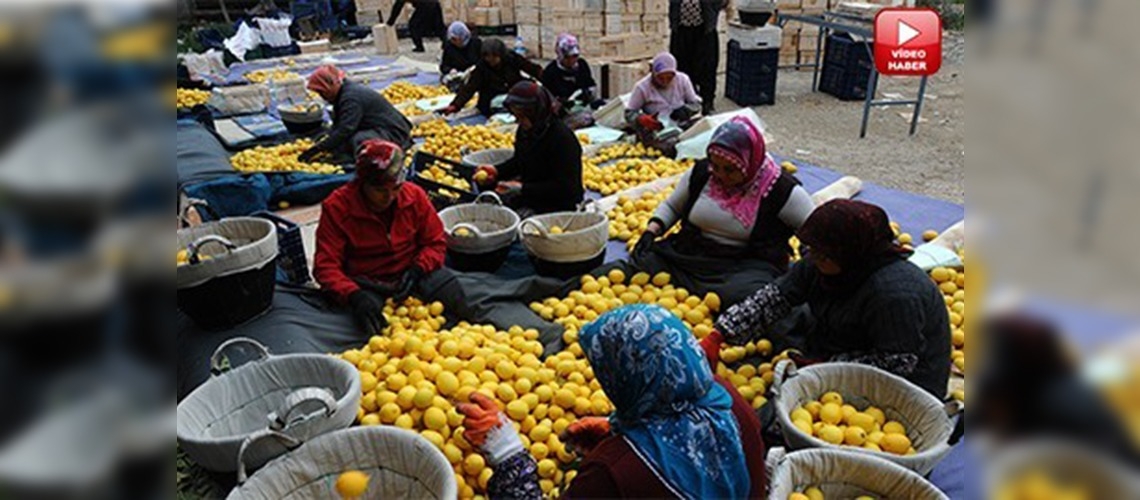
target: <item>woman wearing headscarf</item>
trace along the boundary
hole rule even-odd
[[[448,27],[446,40],[443,41],[440,67],[441,82],[456,90],[462,83],[463,77],[467,71],[479,62],[481,55],[482,40],[471,33],[468,27],[462,21],[455,21]]]
[[[445,29],[441,4],[438,0],[412,0],[414,11],[408,21],[408,28],[414,45],[413,52],[424,52],[423,37],[439,37]],[[388,26],[394,26],[407,0],[395,0],[387,22]]]
[[[725,306],[734,304],[787,271],[792,251],[788,240],[808,217],[814,207],[811,197],[794,176],[784,172],[767,152],[763,135],[751,121],[743,117],[737,117],[717,128],[707,148],[707,158],[698,162],[682,176],[672,194],[657,208],[633,250],[629,271],[669,272],[677,285],[697,294],[717,293]],[[661,241],[656,241],[678,223],[682,226],[679,232]]]
[[[661,117],[667,117],[679,123],[687,122],[700,112],[702,100],[697,94],[688,75],[677,70],[677,61],[670,53],[662,52],[655,57],[651,64],[651,74],[646,76],[635,85],[626,107],[625,115],[626,121],[640,133],[649,132],[656,132],[662,129]]]
[[[738,346],[757,336],[766,335],[772,326],[801,304],[808,304],[810,311],[803,356],[808,360],[856,362],[875,366],[905,378],[940,399],[945,398],[950,369],[950,329],[947,309],[941,293],[927,274],[906,259],[908,252],[896,243],[886,213],[877,206],[853,200],[833,200],[816,208],[797,233],[806,255],[784,275],[728,309],[717,319],[716,330],[702,341],[702,346],[714,360],[723,341]]]
[[[592,125],[592,109],[600,105],[595,96],[596,84],[587,61],[581,58],[579,44],[576,37],[568,33],[564,33],[559,36],[555,45],[557,55],[556,59],[548,64],[543,72],[542,83],[554,96],[562,106],[562,115],[573,130]]]
[[[615,410],[608,418],[583,418],[567,429],[567,439],[583,457],[577,476],[561,497],[566,498],[765,498],[764,450],[759,421],[751,408],[728,382],[715,378],[692,333],[669,311],[656,305],[631,305],[608,312],[584,328],[578,342]],[[488,397],[473,392],[472,403],[458,405],[465,417],[465,438],[483,452],[494,471],[487,488],[491,498],[542,498],[535,462],[512,427],[511,422]]]
[[[528,75],[535,79],[541,78],[541,67],[516,53],[508,50],[503,42],[497,39],[489,39],[481,45],[481,58],[467,80],[460,88],[451,104],[443,110],[443,114],[452,114],[461,109],[477,92],[479,96],[477,109],[485,116],[493,114],[492,103],[494,99],[507,93],[513,85],[526,79]]]
[[[575,210],[583,198],[581,147],[577,137],[557,116],[559,106],[549,91],[533,81],[522,81],[512,87],[504,103],[517,120],[514,157],[499,166],[481,166],[478,171],[486,173],[486,179],[480,183],[488,186],[500,181],[521,181],[521,194],[507,203],[526,215]]]
[[[363,142],[372,139],[380,139],[392,142],[403,148],[411,145],[411,123],[382,95],[366,86],[347,79],[343,71],[331,64],[319,67],[308,77],[307,88],[321,96],[326,102],[333,104],[333,126],[325,138],[299,156],[300,161],[311,161],[317,154],[325,152],[351,160]]]

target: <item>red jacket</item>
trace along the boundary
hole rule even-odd
[[[358,277],[389,281],[397,280],[403,272],[414,265],[429,273],[442,267],[446,250],[446,239],[442,224],[426,193],[420,187],[408,182],[403,183],[392,206],[383,213],[376,213],[367,206],[358,182],[353,181],[335,190],[322,204],[322,210],[316,234],[314,277],[321,286],[342,301],[360,287],[351,278]]]

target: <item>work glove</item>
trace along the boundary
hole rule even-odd
[[[494,186],[497,182],[497,177],[498,175],[497,168],[491,165],[481,165],[476,170],[476,176],[478,176],[479,172],[486,172],[487,176],[484,180],[476,182],[481,187]]]
[[[482,453],[492,467],[512,456],[526,451],[519,436],[504,413],[499,409],[494,400],[479,392],[473,392],[470,396],[470,403],[460,403],[456,409],[465,416],[463,425],[466,429],[463,434],[464,439]]]
[[[611,426],[607,417],[585,417],[579,419],[567,427],[560,436],[560,440],[567,444],[575,451],[581,455],[587,455],[611,434]]]
[[[425,274],[424,271],[417,266],[414,265],[404,272],[399,283],[397,290],[393,296],[393,300],[399,303],[411,296],[416,285]]]
[[[453,104],[451,104],[441,110],[440,113],[443,115],[451,115],[456,113],[459,111],[459,107]]]
[[[648,131],[655,132],[663,129],[663,126],[658,119],[653,115],[643,114],[637,117],[637,123],[643,128]]]
[[[316,156],[321,152],[314,147],[310,148],[298,155],[298,161],[305,163],[311,163],[316,157]]]
[[[389,325],[383,313],[383,309],[386,299],[377,293],[363,289],[350,293],[348,300],[352,310],[354,318],[360,327],[369,335],[376,335]]]
[[[686,107],[681,107],[671,112],[670,117],[673,120],[679,123],[685,122],[692,118],[696,112]]]
[[[700,341],[700,346],[704,351],[710,366],[715,369],[720,360],[720,351],[724,341],[723,335],[718,330],[713,330],[710,334]]]
[[[635,244],[633,249],[632,256],[635,262],[643,262],[650,252],[655,243],[655,240],[663,233],[662,224],[652,218],[646,229],[641,235]]]

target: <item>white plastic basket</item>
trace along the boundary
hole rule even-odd
[[[355,418],[361,396],[359,372],[349,363],[327,354],[271,355],[265,346],[250,338],[238,337],[222,343],[211,356],[210,365],[215,375],[192,392],[177,406],[176,434],[180,445],[195,462],[210,470],[226,472],[238,470],[239,452],[247,438],[271,430],[291,438],[303,441],[334,430],[348,427]],[[245,450],[246,464],[253,469],[287,451],[287,445],[276,440],[263,440]],[[251,346],[259,358],[224,372],[221,357],[226,349],[239,344]]]
[[[497,166],[503,164],[514,156],[514,149],[502,148],[494,148],[473,152],[463,156],[461,162],[466,165],[476,167],[487,165]]]
[[[368,426],[342,430],[322,435],[302,444],[291,452],[276,459],[246,480],[243,471],[239,471],[239,485],[227,496],[229,500],[321,499],[340,498],[335,489],[336,478],[343,472],[356,470],[369,475],[369,484],[361,499],[428,498],[451,500],[457,497],[457,486],[453,468],[443,454],[426,439],[410,431],[388,426]],[[269,432],[251,439],[251,444],[262,439],[287,439]]]
[[[818,487],[826,498],[855,498],[862,495],[869,495],[875,498],[918,500],[944,500],[948,497],[918,474],[886,460],[872,456],[840,450],[822,449],[812,449],[786,453],[783,448],[774,448],[768,453],[767,464],[770,479],[769,500],[786,500],[792,492],[801,492],[810,487]]]
[[[852,363],[823,363],[797,370],[790,361],[782,361],[777,366],[773,387],[777,415],[786,441],[791,449],[815,448],[838,449],[883,458],[922,475],[929,473],[951,449],[947,441],[954,430],[951,417],[961,410],[959,403],[944,404],[919,387],[902,378],[871,366]],[[908,457],[860,448],[834,445],[804,433],[792,424],[790,412],[830,391],[835,391],[843,396],[844,401],[858,408],[873,405],[883,410],[888,420],[898,421],[904,425],[917,453]]]
[[[558,212],[529,217],[520,223],[518,231],[522,242],[527,251],[538,258],[555,263],[566,263],[586,261],[595,257],[605,250],[605,245],[609,237],[608,229],[609,221],[605,214],[590,209],[579,212]],[[564,231],[560,234],[552,234],[550,229],[557,226]]]
[[[512,244],[517,236],[517,229],[520,222],[519,216],[512,210],[503,206],[497,195],[492,192],[484,192],[477,196],[474,203],[455,205],[440,211],[439,215],[447,235],[447,244],[449,249],[468,254],[480,254],[492,252]],[[470,236],[459,236],[455,233],[461,229],[471,232]]]

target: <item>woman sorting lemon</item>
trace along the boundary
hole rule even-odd
[[[702,296],[710,292],[717,293],[727,307],[735,304],[760,287],[786,272],[792,251],[788,241],[814,208],[811,197],[791,174],[785,173],[767,153],[764,138],[758,127],[746,118],[738,117],[717,128],[707,148],[707,159],[699,161],[681,177],[674,192],[660,204],[634,248],[630,260],[616,265],[627,274],[643,271],[652,274],[668,271],[676,285]],[[680,230],[675,234],[662,238],[674,226],[680,224]],[[606,272],[616,266],[610,266],[600,271]]]
[[[518,195],[510,196],[507,203],[523,216],[563,211],[574,211],[585,195],[582,180],[581,147],[577,137],[558,116],[559,105],[549,91],[532,81],[525,81],[514,84],[503,103],[517,120],[514,156],[498,167],[486,165],[478,168],[474,180],[483,187],[495,186],[500,180],[519,182]],[[503,183],[498,186],[500,191],[511,191],[511,184]]]

